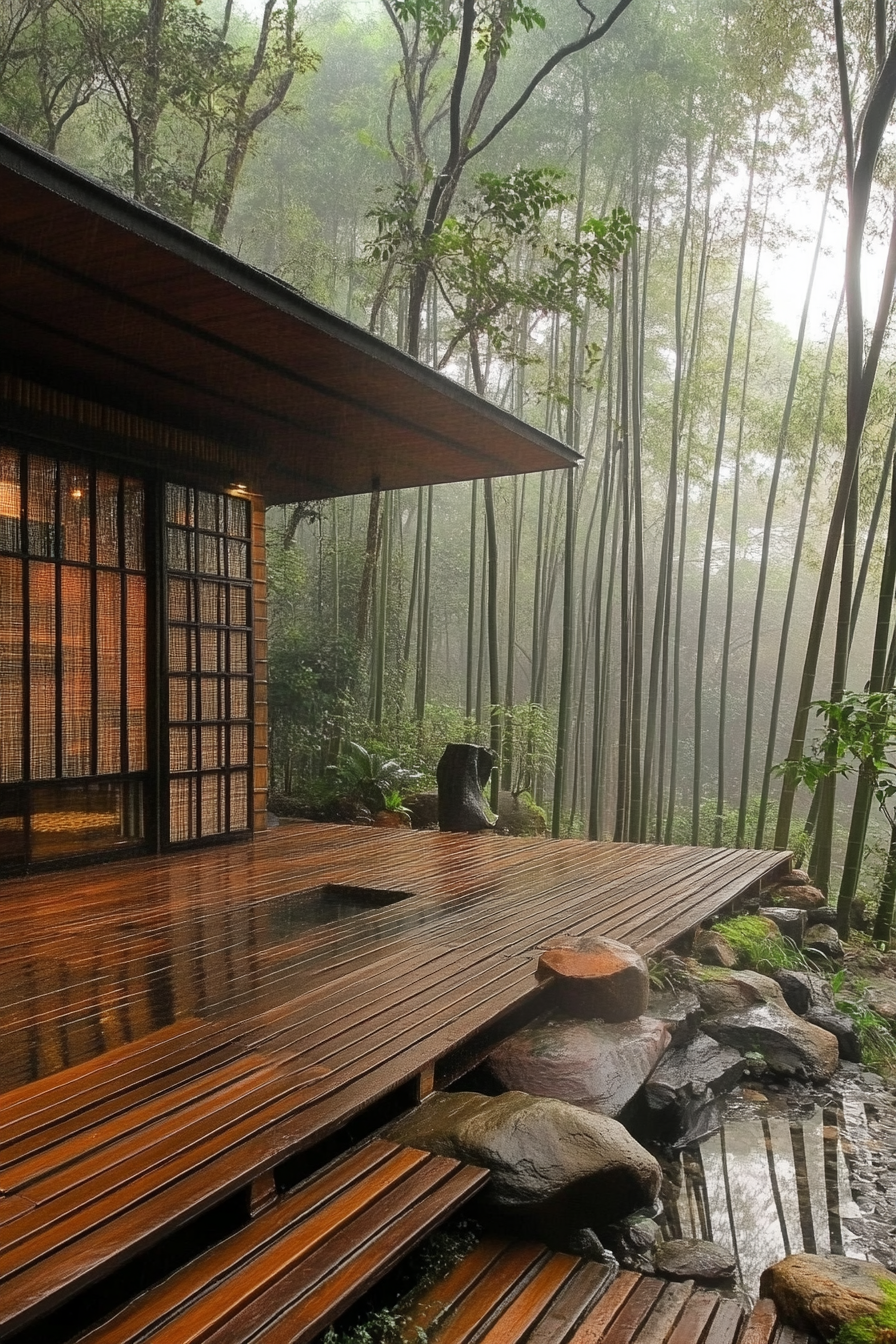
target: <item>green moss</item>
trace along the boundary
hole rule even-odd
[[[861,1317],[841,1327],[832,1344],[896,1344],[896,1284],[888,1280],[878,1279],[876,1281],[884,1296],[884,1303],[877,1313]]]
[[[777,931],[771,932],[764,917],[753,915],[741,915],[714,925],[714,931],[724,937],[735,952],[740,967],[767,973],[776,969],[806,969],[806,962],[796,945]]]

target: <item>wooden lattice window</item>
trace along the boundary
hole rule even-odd
[[[247,499],[175,485],[167,485],[168,724],[170,781],[169,840],[174,843],[248,830],[250,823],[250,776],[253,690],[252,681],[250,531],[250,508]]]
[[[143,839],[143,793],[147,761],[147,701],[145,499],[143,483],[131,477],[47,455],[0,447],[0,861],[5,864],[47,860],[137,844]]]

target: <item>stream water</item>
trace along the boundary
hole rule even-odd
[[[762,1270],[786,1254],[802,1251],[875,1259],[896,1268],[896,1097],[875,1074],[854,1065],[843,1065],[827,1091],[799,1085],[763,1085],[730,1095],[723,1104],[721,1129],[664,1160],[662,1232],[667,1238],[692,1237],[714,1241],[733,1250],[739,1267],[739,1289],[743,1296],[756,1299]]]

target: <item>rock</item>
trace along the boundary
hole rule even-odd
[[[866,993],[866,999],[868,1006],[892,1025],[896,1022],[896,983],[880,981],[872,984]]]
[[[405,797],[404,804],[410,814],[413,828],[418,829],[436,829],[438,825],[438,794],[434,792],[420,792]]]
[[[829,1007],[811,1007],[806,1014],[806,1021],[831,1033],[837,1038],[840,1058],[852,1063],[860,1063],[862,1059],[861,1043],[853,1020],[848,1014]]]
[[[695,935],[693,947],[693,954],[703,964],[732,969],[737,965],[737,957],[735,951],[723,936],[713,930],[699,929]]]
[[[844,950],[835,930],[826,924],[813,924],[808,928],[804,939],[803,946],[805,952],[824,957],[831,961],[839,962],[843,960]]]
[[[557,1018],[528,1025],[503,1042],[488,1057],[489,1068],[505,1089],[559,1099],[607,1116],[616,1117],[638,1091],[669,1045],[669,1033],[663,1022],[643,1016],[631,1022],[613,1023]]]
[[[620,1221],[610,1232],[611,1242],[615,1256],[623,1267],[644,1273],[653,1273],[653,1252],[660,1230],[658,1225],[649,1214],[639,1211]]]
[[[438,791],[438,822],[441,831],[458,832],[475,832],[494,828],[498,819],[488,806],[482,791],[489,779],[494,763],[494,755],[485,748],[469,743],[448,743],[436,767]]]
[[[771,1072],[788,1077],[793,1076],[815,1082],[827,1081],[838,1066],[839,1052],[837,1039],[829,1032],[806,1021],[789,1010],[784,1003],[767,1002],[708,1019],[704,1025],[704,1031],[718,1041],[740,1051],[760,1053]]]
[[[772,888],[769,894],[773,903],[780,903],[784,905],[809,911],[826,904],[826,898],[823,892],[812,886],[803,884],[795,885],[779,884]]]
[[[755,1089],[747,1088],[743,1088],[741,1092],[743,1100],[755,1104],[762,1104],[767,1103],[768,1099],[766,1094]]]
[[[806,886],[810,884],[810,878],[808,873],[800,869],[793,869],[790,873],[777,878],[775,886]]]
[[[565,1246],[567,1252],[583,1259],[603,1262],[612,1258],[607,1251],[594,1229],[589,1227],[584,1227],[576,1230],[568,1239]]]
[[[782,968],[773,972],[773,978],[780,987],[788,1007],[800,1016],[804,1016],[812,1007],[834,1009],[833,994],[829,983],[824,977],[806,972],[794,971]]]
[[[789,1256],[767,1268],[760,1278],[760,1293],[773,1299],[784,1322],[798,1329],[820,1334],[828,1340],[844,1326],[863,1317],[876,1315],[886,1299],[880,1284],[889,1283],[896,1289],[896,1276],[877,1263],[836,1255],[824,1256],[801,1253]],[[875,1338],[869,1333],[867,1339]]]
[[[679,1280],[695,1279],[705,1281],[717,1281],[731,1278],[736,1270],[736,1261],[733,1252],[712,1242],[696,1239],[662,1241],[656,1248],[654,1254],[655,1271],[666,1277]]]
[[[761,907],[758,912],[760,916],[770,920],[776,927],[782,936],[791,939],[797,946],[801,945],[807,922],[807,911],[791,907],[775,906],[773,907]]]
[[[529,794],[525,793],[516,794],[502,790],[499,794],[497,829],[498,833],[515,836],[543,836],[546,832],[546,816],[544,811],[534,803]]]
[[[671,991],[655,992],[651,990],[648,1007],[649,1015],[664,1022],[670,1034],[670,1046],[676,1047],[685,1045],[694,1038],[698,1031],[704,1015],[697,995],[690,991]]]
[[[375,827],[392,829],[411,828],[412,820],[409,814],[393,810],[383,810],[373,814],[373,823]]]
[[[836,928],[837,924],[837,912],[835,908],[828,905],[824,905],[807,912],[807,926],[826,925]]]
[[[563,1011],[582,1018],[600,1018],[609,1023],[624,1022],[638,1018],[646,1011],[649,997],[649,977],[645,960],[628,945],[609,938],[586,937],[574,940],[558,940],[541,954],[538,964],[539,979],[550,974],[556,978],[555,990],[557,1002]]]
[[[750,971],[733,971],[723,975],[709,976],[698,984],[697,993],[702,1007],[706,1013],[716,1014],[738,1010],[762,1003],[785,1003],[781,989],[772,978]]]
[[[667,1051],[644,1086],[647,1104],[653,1111],[666,1114],[667,1122],[679,1128],[692,1130],[700,1112],[711,1098],[730,1090],[743,1076],[746,1066],[738,1051],[720,1044],[701,1031],[688,1045]]]
[[[436,1093],[386,1131],[390,1139],[489,1168],[492,1175],[484,1197],[486,1208],[518,1232],[565,1244],[576,1227],[606,1227],[636,1209],[652,1205],[660,1190],[661,1174],[658,1163],[618,1122],[565,1102],[510,1092],[494,1098],[474,1093]]]

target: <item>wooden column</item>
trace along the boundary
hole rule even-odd
[[[265,513],[263,497],[254,494],[251,498],[252,524],[252,585],[254,628],[254,725],[252,801],[252,830],[258,832],[266,829],[268,778],[268,696],[267,607]]]

